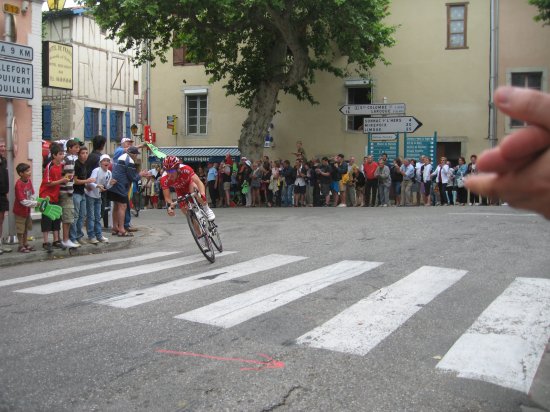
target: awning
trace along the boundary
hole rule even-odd
[[[237,146],[212,146],[210,147],[159,147],[159,150],[167,155],[172,155],[181,158],[183,162],[206,162],[210,161],[215,162],[219,162],[223,160],[228,152],[233,158],[239,158],[241,154]]]

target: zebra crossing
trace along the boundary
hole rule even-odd
[[[485,381],[526,393],[528,392],[550,336],[550,280],[541,278],[516,278],[501,295],[491,302],[472,325],[449,349],[436,366],[440,370],[454,373],[460,377]],[[375,291],[313,329],[295,338],[296,345],[362,356],[366,355],[443,292],[450,289],[468,275],[466,270],[428,266],[423,266],[392,284]],[[373,269],[383,268],[383,262],[343,260],[335,263],[267,284],[174,316],[175,319],[224,328],[230,328],[261,316],[268,316],[271,311],[352,278],[367,277]],[[68,279],[12,290],[21,295],[48,295],[151,273],[193,265],[204,260],[202,255],[175,257],[175,252],[153,252],[140,256],[106,261],[0,281],[0,288],[30,282],[49,280],[60,275],[77,275]],[[271,254],[214,269],[142,289],[126,291],[94,302],[98,304],[120,309],[125,309],[263,272],[268,272],[309,258],[304,256]],[[98,268],[100,273],[78,276],[81,272]],[[221,259],[239,252],[227,251],[216,255]],[[105,270],[116,265],[124,265],[124,268]],[[167,259],[160,262],[146,263],[159,258]]]

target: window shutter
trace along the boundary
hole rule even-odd
[[[131,116],[130,112],[125,112],[125,135],[127,138],[131,138],[131,128],[130,130],[131,124]]]
[[[42,134],[42,138],[46,140],[51,140],[52,130],[52,115],[51,106],[49,105],[46,105],[42,106],[42,128],[43,132]]]
[[[107,135],[107,111],[106,109],[102,109],[101,112],[101,134],[106,137]]]
[[[84,139],[91,139],[93,136],[93,117],[92,108],[88,107],[84,107]]]
[[[116,111],[112,110],[109,111],[110,129],[110,138],[115,141],[119,141],[117,134],[117,120]]]

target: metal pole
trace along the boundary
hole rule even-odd
[[[490,9],[490,62],[489,99],[489,125],[488,137],[491,148],[494,148],[497,144],[498,139],[496,135],[497,116],[494,104],[494,93],[498,84],[498,38],[499,4],[499,0],[491,0]]]
[[[13,206],[15,198],[14,187],[14,156],[13,133],[13,99],[9,98],[6,98],[6,140],[7,156],[8,178],[9,191],[8,192],[9,209],[8,216],[8,226],[9,234],[7,243],[13,244],[17,243],[15,224],[15,218],[13,212]],[[7,42],[12,42],[12,33],[13,17],[10,13],[5,13],[5,27],[4,40]]]

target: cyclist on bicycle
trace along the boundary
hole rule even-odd
[[[196,198],[203,209],[209,221],[213,221],[215,217],[214,213],[208,205],[206,198],[204,185],[198,176],[190,166],[181,163],[180,159],[175,156],[167,156],[163,162],[165,173],[160,180],[160,185],[163,192],[164,198],[168,206],[167,211],[169,216],[175,216],[174,208],[176,203],[171,200],[170,187],[174,188],[178,197],[184,196],[189,193],[194,193],[196,189],[200,195]],[[186,206],[183,202],[179,204],[183,213],[186,213]]]

